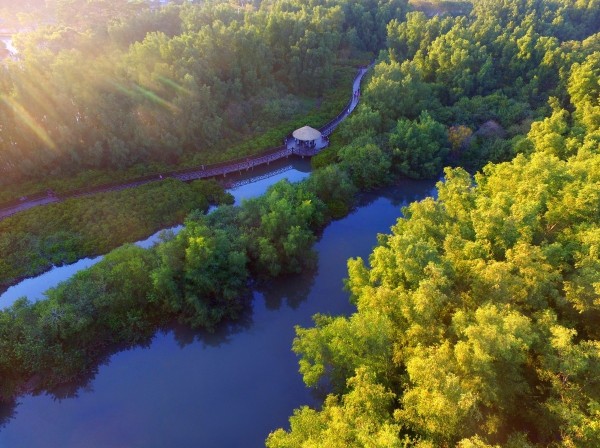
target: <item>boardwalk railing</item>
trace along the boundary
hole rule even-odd
[[[282,167],[278,168],[274,170],[269,170],[268,172],[261,174],[257,176],[248,177],[237,180],[232,181],[227,183],[227,188],[234,188],[252,183],[269,178],[288,171],[294,169],[294,164],[289,164]]]
[[[49,194],[43,192],[37,192],[39,193],[34,193],[27,196],[21,199],[15,199],[4,203],[0,205],[0,209],[15,207],[21,204],[26,200],[28,202],[34,202],[46,198]]]
[[[166,176],[179,179],[184,181],[223,176],[232,173],[237,173],[249,170],[257,166],[268,164],[274,161],[293,155],[293,151],[285,146],[272,148],[257,155],[238,159],[224,163],[214,164],[171,172]]]
[[[333,119],[319,129],[322,135],[326,137],[330,135],[333,131],[343,120],[347,113],[351,107],[353,102],[352,98],[346,105],[342,111]]]
[[[55,196],[59,199],[67,199],[97,193],[118,190],[132,187],[170,177],[185,181],[218,177],[249,170],[260,165],[267,165],[272,162],[291,156],[313,157],[319,150],[296,152],[285,144],[277,147],[270,148],[255,155],[223,162],[198,166],[189,168],[135,178],[125,182],[116,182],[94,187],[81,188],[58,194],[50,193],[51,196]],[[349,112],[354,100],[354,95],[338,115],[323,126],[319,130],[324,137],[328,137],[341,122]],[[16,208],[24,204],[43,200],[48,197],[49,193],[39,192],[26,197],[1,204],[0,211],[12,208]],[[359,76],[361,83],[365,68],[361,68],[353,84]],[[286,142],[292,138],[291,133],[285,138]],[[4,216],[8,216],[14,213],[5,213]]]

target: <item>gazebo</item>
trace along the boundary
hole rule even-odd
[[[298,129],[293,132],[292,135],[294,138],[301,142],[315,142],[321,138],[321,132],[309,126],[305,126]]]

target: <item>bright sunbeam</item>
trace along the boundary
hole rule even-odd
[[[139,97],[140,94],[145,98],[153,102],[174,112],[181,111],[178,107],[169,102],[165,100],[155,93],[145,88],[138,85],[134,85],[134,90],[130,89],[115,81],[109,80],[108,82],[112,85],[118,90],[127,95],[133,97]]]
[[[36,121],[23,106],[14,100],[13,98],[2,96],[1,100],[10,107],[24,124],[46,145],[52,149],[56,149],[56,146],[46,131]]]
[[[122,93],[123,93],[129,96],[134,97],[136,96],[136,93],[132,90],[122,85],[122,84],[108,78],[107,82]]]
[[[145,98],[170,110],[174,112],[179,111],[179,108],[167,101],[162,98],[155,93],[149,90],[138,85],[134,86],[138,92],[142,94]]]
[[[57,118],[58,116],[56,108],[52,107],[52,100],[50,95],[48,95],[46,91],[41,89],[33,83],[28,81],[21,81],[21,87],[24,93],[29,97],[43,110],[45,114],[54,118]]]
[[[170,79],[163,76],[157,76],[158,80],[163,83],[179,92],[184,93],[190,96],[192,92],[188,89],[184,87]]]

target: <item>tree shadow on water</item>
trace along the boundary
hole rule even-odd
[[[283,303],[292,309],[297,309],[307,298],[314,284],[318,268],[303,271],[301,274],[283,276],[263,282],[257,285],[255,290],[264,296],[265,304],[267,309],[272,311],[280,309]]]
[[[384,198],[390,201],[393,206],[400,208],[406,206],[415,201],[418,201],[427,196],[437,196],[435,186],[438,181],[437,179],[416,180],[412,179],[400,179],[393,185],[372,191],[363,193],[359,195],[357,203],[357,208],[367,207],[380,198]]]
[[[233,335],[249,329],[252,325],[252,314],[251,291],[247,291],[236,318],[225,319],[214,327],[214,331],[200,330],[193,330],[188,326],[173,322],[164,324],[140,338],[136,343],[115,345],[109,346],[91,362],[87,369],[71,380],[58,382],[40,375],[28,381],[23,381],[22,385],[16,389],[22,392],[14,398],[0,401],[0,429],[8,425],[18,414],[18,396],[29,395],[34,396],[48,396],[54,400],[59,401],[78,398],[82,393],[90,393],[94,391],[93,383],[102,367],[108,367],[114,355],[132,350],[148,349],[152,347],[155,336],[161,333],[165,334],[172,332],[179,347],[181,348],[194,343],[200,343],[204,346],[217,347],[230,342]]]
[[[152,336],[149,336],[135,344],[131,344],[115,346],[108,348],[94,360],[93,364],[89,368],[78,375],[70,381],[54,382],[43,375],[37,374],[28,380],[21,383],[23,384],[17,388],[22,391],[19,395],[10,399],[0,401],[0,429],[6,427],[18,414],[18,407],[20,403],[17,396],[22,396],[29,395],[33,397],[42,396],[48,396],[53,400],[59,402],[63,400],[78,398],[81,392],[93,392],[93,388],[92,383],[102,366],[108,366],[113,355],[124,351],[142,348],[148,348],[151,344]]]
[[[233,336],[240,333],[248,330],[253,324],[253,310],[250,291],[248,291],[243,301],[243,305],[235,319],[225,319],[217,325],[212,330],[202,329],[193,329],[186,325],[176,322],[173,323],[163,330],[166,333],[172,332],[175,339],[179,347],[182,348],[194,343],[200,343],[205,347],[218,347],[230,343]]]
[[[7,402],[0,402],[0,430],[5,427],[9,422],[15,418],[17,414],[17,410],[18,402],[15,400],[11,400]]]
[[[93,382],[102,367],[108,367],[113,356],[126,351],[151,348],[154,334],[148,334],[134,344],[122,344],[107,348],[95,361],[88,369],[71,381],[60,383],[52,386],[39,388],[32,391],[32,396],[43,395],[47,395],[59,402],[66,399],[78,398],[82,392],[87,393],[93,392]]]

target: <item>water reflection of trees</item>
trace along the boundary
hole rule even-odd
[[[264,297],[267,310],[279,310],[283,304],[293,309],[297,309],[302,302],[306,300],[314,284],[317,269],[297,275],[291,275],[259,283],[254,286],[254,291],[250,290],[246,291],[243,301],[244,305],[236,319],[225,320],[218,324],[212,332],[204,329],[194,329],[177,322],[173,322],[160,328],[153,335],[134,345],[122,345],[107,349],[105,353],[100,356],[94,366],[73,381],[52,387],[34,387],[27,392],[34,396],[47,395],[57,401],[78,398],[82,392],[93,392],[93,383],[101,367],[108,366],[113,356],[125,351],[151,348],[155,336],[159,334],[172,334],[179,348],[183,348],[192,344],[198,343],[205,347],[219,347],[231,342],[234,336],[250,329],[253,324],[253,301],[259,293]],[[19,402],[17,398],[7,402],[0,402],[0,428],[4,427],[17,415]]]
[[[16,413],[17,401],[14,399],[8,402],[0,402],[0,428],[4,427],[15,417]]]
[[[398,207],[404,207],[417,200],[424,199],[424,190],[428,191],[430,196],[435,196],[436,192],[435,188],[436,180],[423,180],[403,179],[391,186],[387,187],[370,192],[363,193],[359,195],[357,203],[357,208],[365,207],[370,205],[378,199],[384,198],[390,201],[393,206]]]
[[[230,342],[233,336],[249,329],[253,325],[252,313],[252,292],[248,290],[244,294],[244,306],[237,319],[227,319],[218,324],[212,332],[205,330],[195,330],[176,321],[163,326],[154,333],[136,344],[115,346],[107,348],[105,353],[99,355],[95,363],[92,367],[72,381],[49,387],[33,384],[40,381],[38,377],[29,381],[29,387],[25,387],[31,396],[48,396],[57,401],[78,398],[82,392],[94,392],[93,383],[101,367],[109,366],[113,356],[125,351],[145,349],[150,349],[157,335],[172,333],[179,348],[183,348],[194,343],[199,343],[206,347],[218,347]],[[5,427],[18,413],[18,396],[8,401],[0,402],[0,428]]]
[[[297,275],[289,275],[270,280],[256,286],[256,291],[264,296],[266,308],[270,310],[279,310],[284,302],[289,307],[295,310],[306,300],[314,284],[318,268],[318,266],[315,268]]]
[[[128,350],[147,349],[151,347],[153,339],[152,334],[135,344],[129,345],[123,344],[107,348],[104,353],[99,354],[94,365],[71,381],[55,385],[47,386],[35,383],[41,383],[41,378],[33,378],[28,382],[29,386],[24,387],[31,396],[49,395],[53,400],[61,401],[67,399],[78,398],[81,392],[93,392],[92,383],[99,371],[101,367],[109,365],[112,357],[117,354]],[[7,402],[0,402],[0,427],[4,426],[12,417],[18,402],[17,398]]]
[[[230,343],[233,336],[249,329],[253,324],[253,315],[252,292],[249,290],[244,292],[244,297],[241,301],[243,306],[238,316],[234,319],[227,319],[222,321],[216,325],[213,331],[209,331],[205,329],[193,329],[186,325],[175,322],[163,331],[172,333],[179,347],[182,348],[194,343],[200,343],[204,347],[218,347]]]

